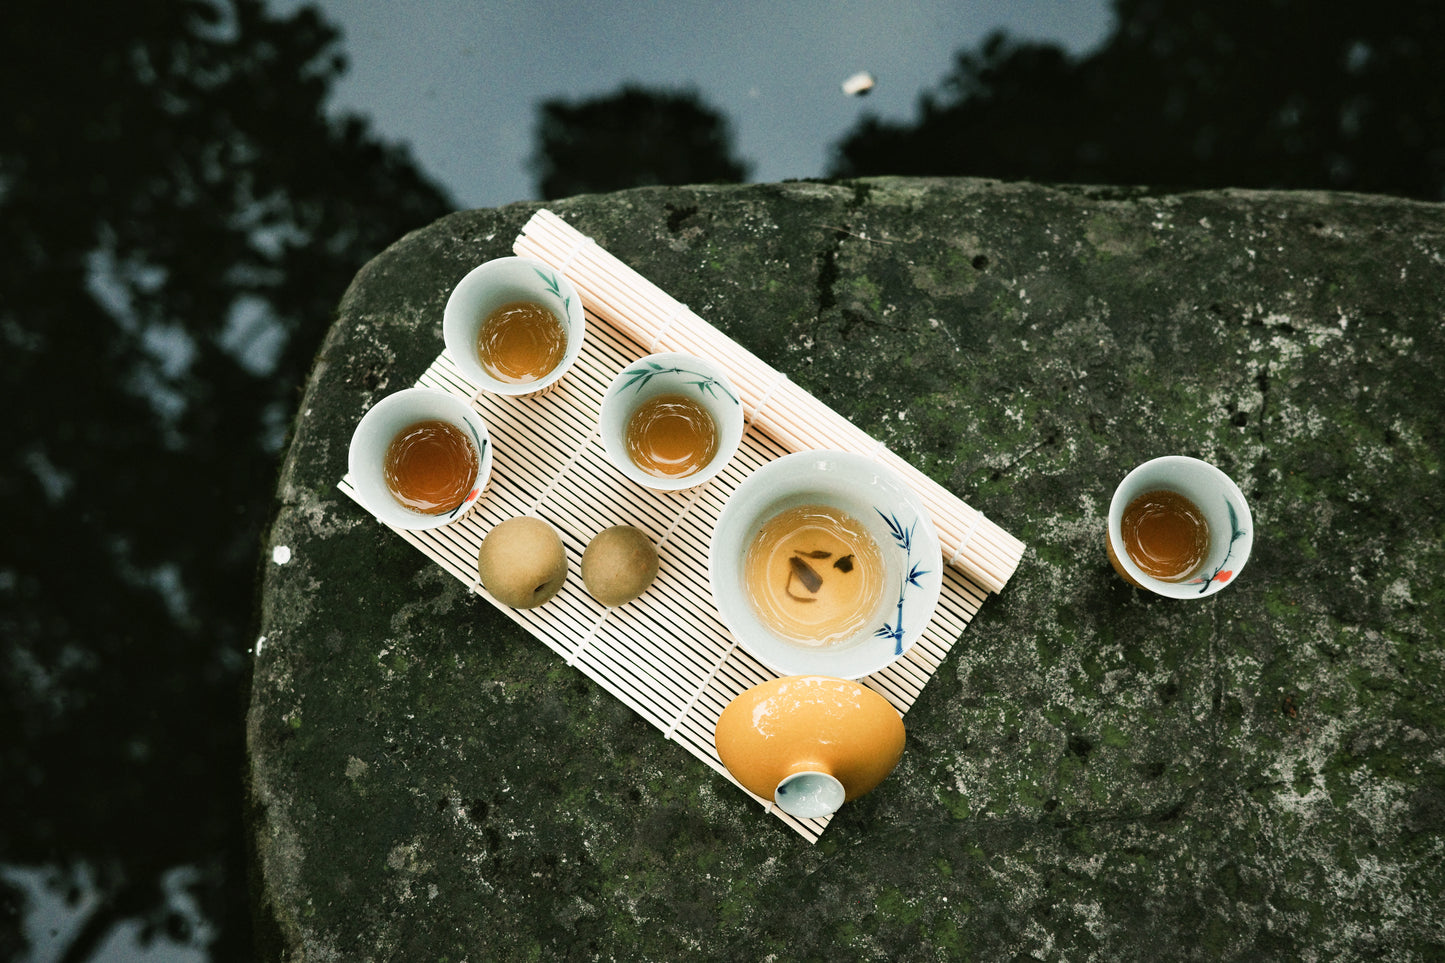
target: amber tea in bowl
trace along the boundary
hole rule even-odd
[[[443,419],[425,418],[404,427],[394,435],[386,450],[383,460],[383,475],[387,488],[398,503],[413,511],[430,515],[452,513],[463,504],[475,481],[478,467],[478,452],[466,431]]]
[[[627,477],[645,487],[661,491],[677,491],[701,485],[719,473],[736,452],[743,432],[743,405],[722,368],[701,358],[676,351],[651,354],[623,367],[605,391],[599,414],[599,432],[608,459]]]
[[[624,436],[627,455],[634,465],[649,475],[660,478],[677,478],[695,475],[711,462],[719,447],[719,430],[715,419],[701,402],[680,393],[654,395],[633,409],[627,421]]]
[[[1198,574],[1207,560],[1212,542],[1207,521],[1199,507],[1181,493],[1167,489],[1155,489],[1134,497],[1125,508],[1121,520],[1122,543],[1130,560],[1150,577],[1168,582],[1184,581]]]
[[[884,599],[884,561],[880,549],[864,525],[842,509],[826,504],[804,504],[778,512],[761,524],[746,550],[743,578],[749,601],[760,621],[779,636],[800,645],[825,648],[854,638],[877,614]]]
[[[934,524],[920,498],[896,473],[861,455],[839,451],[801,451],[768,462],[743,480],[729,497],[714,527],[708,558],[709,585],[720,616],[742,649],[778,674],[817,674],[850,679],[874,673],[904,655],[923,633],[932,618],[941,591],[943,560]]]
[[[565,276],[537,258],[502,257],[485,262],[468,273],[451,292],[443,314],[443,334],[447,350],[460,372],[483,390],[502,395],[519,396],[541,393],[559,381],[578,357],[585,334],[585,317],[579,295]]]
[[[529,385],[546,377],[560,364],[566,352],[567,338],[562,322],[546,307],[535,302],[522,300],[505,303],[486,315],[478,331],[476,351],[479,362],[488,375],[500,382],[516,385]]]
[[[488,481],[492,465],[492,448],[484,420],[468,401],[432,388],[409,388],[388,395],[366,412],[355,429],[348,453],[349,474],[360,502],[382,521],[398,529],[415,530],[435,528],[461,518],[475,504]]]
[[[1184,456],[1164,456],[1142,464],[1129,473],[1119,485],[1111,502],[1106,540],[1107,555],[1115,570],[1131,584],[1159,595],[1176,598],[1204,598],[1232,583],[1244,566],[1252,548],[1252,515],[1240,489],[1226,474],[1208,463]]]

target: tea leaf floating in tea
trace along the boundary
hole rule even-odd
[[[758,618],[780,637],[808,646],[834,645],[856,637],[880,611],[883,599],[884,563],[879,547],[858,520],[831,506],[804,505],[782,511],[763,523],[747,550],[744,563],[746,590]],[[812,563],[838,559],[821,570]]]
[[[812,567],[795,554],[789,560],[791,572],[789,576],[788,585],[784,590],[789,592],[790,597],[803,601],[811,602],[815,599],[800,599],[790,591],[792,582],[795,576],[801,581],[806,591],[816,593],[822,586],[823,580]]]

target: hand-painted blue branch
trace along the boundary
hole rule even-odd
[[[477,445],[478,455],[478,472],[485,460],[488,440],[480,438],[470,422],[464,422]],[[454,518],[472,499],[472,494],[476,492],[475,488],[450,512],[448,517]]]
[[[903,609],[907,588],[909,584],[922,588],[920,580],[922,576],[929,574],[929,570],[921,569],[923,562],[911,563],[911,551],[912,537],[918,523],[916,518],[913,524],[905,528],[895,515],[887,514],[875,506],[875,511],[886,523],[892,536],[904,553],[904,565],[909,571],[900,581],[897,608],[897,625],[886,623],[875,632],[875,636],[893,638],[895,642],[895,655],[902,653],[902,641],[904,633]]]
[[[639,390],[655,376],[666,373],[690,375],[696,376],[698,380],[686,382],[698,389],[700,393],[715,397],[714,390],[720,390],[735,404],[740,404],[740,400],[717,379],[707,374],[677,367],[665,368],[655,362],[648,361],[645,368],[632,369],[623,373],[632,376],[623,385],[624,389],[636,386]]]
[[[719,381],[702,375],[700,380],[687,382],[698,388],[700,392],[711,397],[717,397],[714,391],[719,390],[736,404],[741,402],[725,387]]]
[[[911,549],[911,538],[917,524],[916,519],[914,525],[905,529],[895,516],[885,514],[875,507],[875,511],[882,517],[888,526],[895,541],[908,553]]]
[[[1188,584],[1201,584],[1199,594],[1203,595],[1214,581],[1227,582],[1233,574],[1233,570],[1224,569],[1232,555],[1234,543],[1247,533],[1239,528],[1237,513],[1232,502],[1226,499],[1226,505],[1230,519],[1232,533],[1229,546],[1223,559],[1210,576],[1191,579]]]
[[[624,373],[632,377],[623,385],[623,389],[633,387],[634,385],[643,386],[655,375],[661,372],[661,367],[649,361],[648,365],[654,370],[638,369]]]
[[[895,649],[895,655],[902,654],[902,642],[904,631],[903,607],[904,603],[904,591],[900,589],[897,605],[897,625],[889,627],[885,622],[885,627],[889,631],[882,633],[894,639]]]
[[[541,278],[543,284],[547,285],[547,289],[560,298],[562,295],[562,287],[555,274],[549,274],[540,268],[531,268],[537,272],[537,277]]]
[[[737,397],[719,381],[711,380],[710,386],[721,390],[735,405],[741,405],[740,399]]]
[[[560,285],[555,275],[545,272],[538,268],[533,269],[542,279],[552,294],[563,299],[564,311],[570,311],[570,297],[563,297],[560,290]]]
[[[895,646],[895,655],[902,653],[902,641],[904,633],[903,626],[902,607],[903,599],[901,594],[898,604],[898,620],[896,625],[891,625],[886,622],[874,632],[875,637],[884,638],[893,638]]]
[[[476,431],[474,427],[470,422],[464,421],[464,423],[471,434],[475,443],[478,455],[478,466],[485,460],[488,441],[481,438]]]
[[[923,576],[929,574],[931,570],[925,570],[921,569],[922,562],[914,564],[912,569],[907,576],[907,582],[917,587],[922,588],[921,582],[918,580]]]

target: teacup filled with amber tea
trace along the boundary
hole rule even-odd
[[[360,501],[382,521],[398,529],[419,530],[434,528],[459,520],[474,505],[487,485],[492,466],[492,448],[486,426],[479,413],[465,399],[432,388],[409,388],[388,395],[366,412],[354,431],[348,457],[350,478]]]
[[[540,260],[526,257],[504,257],[485,262],[468,273],[451,292],[443,314],[443,335],[448,352],[462,375],[482,389],[500,395],[520,396],[542,392],[560,380],[579,354],[585,333],[585,317],[579,295],[565,276]]]
[[[665,352],[649,355],[624,366],[605,391],[599,415],[599,432],[608,458],[625,476],[645,487],[661,491],[677,491],[701,485],[721,471],[737,450],[744,429],[742,404],[721,366],[685,353]]]
[[[1115,570],[1131,584],[1159,595],[1176,598],[1203,598],[1232,583],[1244,566],[1252,549],[1253,527],[1251,512],[1239,487],[1217,467],[1187,456],[1167,456],[1150,460],[1131,471],[1118,486],[1111,501],[1106,544],[1108,557]]]
[[[933,522],[918,497],[896,473],[861,455],[838,451],[806,451],[783,456],[749,474],[729,498],[714,527],[708,560],[710,584],[719,613],[743,650],[779,674],[820,674],[854,679],[875,672],[902,656],[918,639],[932,617],[941,589],[943,559]]]

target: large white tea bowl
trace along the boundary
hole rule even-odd
[[[768,668],[782,675],[822,675],[854,680],[878,671],[902,656],[916,642],[933,616],[941,591],[943,559],[933,521],[919,498],[895,472],[861,455],[839,451],[818,450],[793,453],[769,462],[746,478],[730,496],[715,526],[709,550],[709,579],[717,610],[741,647]],[[872,621],[848,639],[823,647],[800,644],[774,633],[756,614],[745,589],[744,564],[749,545],[763,524],[787,509],[810,504],[827,505],[844,512],[862,524],[879,549],[884,562],[883,598]]]

